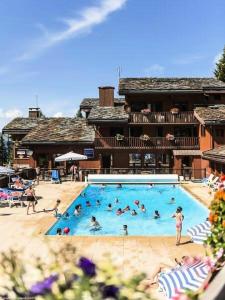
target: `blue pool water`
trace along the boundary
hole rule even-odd
[[[175,212],[177,207],[180,206],[183,208],[184,219],[183,228],[183,234],[185,234],[188,228],[205,220],[208,215],[208,210],[201,204],[179,186],[173,187],[173,185],[155,185],[151,187],[148,185],[137,185],[127,184],[118,189],[117,185],[108,185],[104,187],[100,185],[90,185],[84,190],[85,196],[80,196],[76,198],[67,210],[69,217],[65,219],[59,218],[55,224],[50,229],[46,234],[55,236],[57,228],[61,228],[70,227],[70,235],[88,236],[93,235],[100,235],[117,236],[122,235],[122,228],[124,224],[128,225],[128,235],[151,236],[162,236],[175,235],[175,220],[170,216]],[[91,231],[89,226],[91,216],[95,216],[102,227],[100,231]],[[132,217],[129,211],[119,216],[115,215],[118,208],[124,208],[128,205],[139,214]],[[144,204],[146,208],[146,213],[141,212],[134,203],[135,200],[139,200],[140,204]],[[82,212],[81,216],[75,216],[74,211],[77,204],[82,204]],[[153,219],[154,210],[158,210],[161,216],[160,219]],[[109,202],[113,207],[113,211],[106,211]],[[176,198],[174,204],[168,204],[172,197]],[[91,207],[86,207],[85,203],[88,199],[91,203]],[[101,206],[96,206],[96,200],[100,200]],[[115,203],[115,198],[119,198],[119,203]]]

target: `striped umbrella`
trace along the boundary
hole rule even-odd
[[[211,233],[211,225],[209,221],[205,221],[204,223],[201,223],[188,229],[187,232],[187,233],[190,237],[194,243],[201,244],[205,243],[204,242],[208,237]]]
[[[164,274],[162,274],[159,278],[159,284],[161,288],[165,291],[166,295],[169,299],[173,298],[177,293],[182,292],[188,289],[188,290],[195,291],[200,288],[207,276],[209,271],[208,267],[205,263],[200,260],[199,260],[191,264],[180,267],[168,273]]]

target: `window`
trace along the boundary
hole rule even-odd
[[[129,166],[132,167],[141,167],[141,154],[137,153],[130,153],[129,156]]]
[[[202,124],[201,126],[201,136],[204,137],[205,137],[206,134],[205,129],[205,128]]]
[[[217,100],[221,100],[221,95],[214,95],[214,99]]]
[[[115,137],[117,134],[124,135],[124,131],[123,128],[119,127],[113,127],[115,128],[110,128],[110,135],[111,137]]]
[[[136,127],[131,127],[130,130],[130,136],[135,137],[140,137],[143,133],[143,128],[142,127],[138,127],[134,126]]]
[[[154,153],[147,153],[149,154],[144,154],[144,166],[147,167],[154,167],[156,164],[156,154]]]
[[[165,153],[160,154],[159,152],[158,157],[158,164],[161,165],[169,165],[170,163],[170,155]]]
[[[224,129],[216,129],[215,133],[216,131],[216,136],[219,137],[224,137]]]

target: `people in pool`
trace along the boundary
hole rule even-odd
[[[83,194],[82,192],[80,196],[82,197],[86,197],[85,191]]]
[[[172,215],[172,218],[175,218],[176,222],[176,245],[178,246],[180,243],[182,230],[182,226],[184,218],[183,214],[182,213],[182,207],[179,206],[176,211],[175,214]]]
[[[65,212],[62,216],[63,219],[68,219],[69,217],[69,213],[67,212]]]
[[[117,186],[117,188],[122,188],[122,184],[120,182]]]
[[[177,185],[173,184],[173,188],[176,188],[176,186]]]
[[[144,204],[142,204],[140,209],[142,212],[146,212],[146,208],[145,208]]]
[[[132,216],[136,216],[137,214],[136,210],[132,210],[131,213]]]
[[[101,205],[100,200],[97,200],[96,202],[96,206],[100,206]]]
[[[112,204],[110,202],[107,207],[107,211],[112,211]]]
[[[119,203],[119,199],[117,198],[115,198],[115,203],[118,204]]]
[[[155,210],[154,215],[154,219],[156,219],[160,218],[160,215],[158,210]]]
[[[169,202],[169,204],[174,204],[175,203],[175,199],[176,198],[172,197]]]
[[[58,235],[62,235],[62,229],[61,228],[57,228],[56,234]]]
[[[91,229],[95,230],[99,230],[101,228],[100,224],[96,219],[96,217],[92,216],[91,218],[90,225]]]
[[[123,210],[124,212],[129,211],[130,211],[130,206],[128,204]]]
[[[123,232],[123,235],[126,236],[128,235],[128,226],[127,225],[123,225],[123,230],[122,228]]]
[[[140,204],[139,200],[135,200],[134,203],[139,209],[139,202]]]
[[[116,211],[116,215],[120,215],[124,213],[123,212],[121,208],[120,208]]]
[[[91,205],[90,201],[86,201],[86,206],[88,207],[92,206]]]
[[[75,216],[79,216],[81,213],[81,205],[76,205],[75,208],[74,214]]]
[[[149,188],[153,188],[154,185],[151,183],[149,184]]]

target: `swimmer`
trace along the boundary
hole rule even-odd
[[[132,210],[131,214],[132,216],[136,216],[137,214],[138,213],[134,210]]]
[[[76,205],[75,208],[74,214],[75,216],[79,216],[81,212],[80,205]]]
[[[84,193],[81,193],[80,196],[82,197],[86,197],[85,191]]]
[[[154,215],[154,219],[156,219],[160,218],[160,215],[158,210],[155,210]]]
[[[142,204],[140,209],[142,212],[146,212],[146,208],[145,208],[144,204]]]
[[[149,188],[153,188],[154,185],[151,183],[149,184]]]
[[[174,204],[175,202],[175,198],[173,196],[170,200],[169,204]]]
[[[119,203],[119,199],[117,198],[115,198],[115,203],[118,204]]]
[[[177,185],[173,184],[173,188],[176,188],[176,186]]]
[[[90,227],[95,230],[99,230],[101,227],[99,223],[96,219],[96,217],[92,216],[91,218]]]
[[[96,206],[100,206],[101,205],[100,200],[97,200],[96,202]]]
[[[139,209],[139,202],[140,204],[139,200],[135,200],[134,203]]]
[[[86,206],[88,207],[92,206],[91,205],[90,201],[86,201]]]
[[[63,214],[62,217],[63,219],[67,219],[69,217],[69,213],[67,212]]]
[[[128,235],[128,226],[127,225],[123,225],[123,230],[122,228],[123,232],[123,235],[126,236]]]
[[[117,188],[122,188],[122,184],[120,182],[117,186]]]
[[[127,206],[123,209],[124,213],[126,211],[130,211],[130,206],[129,205]]]
[[[124,213],[123,212],[121,208],[120,208],[116,211],[116,215],[120,215]]]
[[[56,234],[58,235],[62,235],[62,229],[61,228],[57,228]]]
[[[112,211],[112,204],[110,202],[107,207],[107,211]]]

